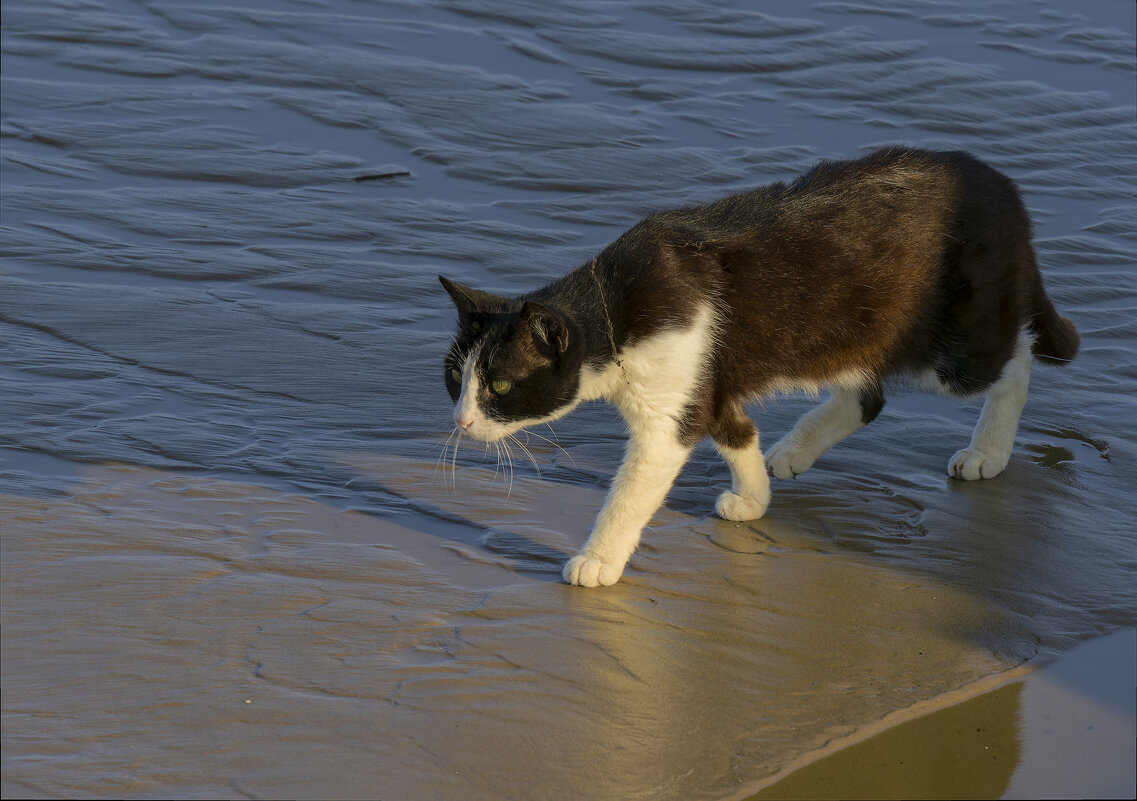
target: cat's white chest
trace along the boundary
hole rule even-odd
[[[707,379],[706,366],[715,333],[715,317],[710,305],[703,305],[696,313],[691,324],[686,328],[665,331],[620,351],[620,364],[610,364],[601,372],[582,375],[581,401],[605,397],[618,408],[634,432],[668,425],[668,433],[674,434],[699,383]]]

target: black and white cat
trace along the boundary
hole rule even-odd
[[[631,228],[591,261],[545,287],[516,298],[500,297],[439,277],[457,307],[460,327],[444,363],[458,430],[480,441],[498,441],[527,426],[562,417],[583,401],[606,398],[620,410],[630,429],[627,451],[589,539],[562,571],[567,583],[588,587],[617,582],[640,537],[697,442],[709,435],[732,471],[732,488],[718,496],[714,510],[725,519],[739,521],[761,518],[770,500],[769,475],[787,479],[809,468],[822,453],[876,417],[883,405],[882,381],[900,375],[956,397],[986,396],[971,443],[950,459],[948,473],[964,480],[996,477],[1008,463],[1028,385],[1032,356],[1060,365],[1075,357],[1080,339],[1072,323],[1058,315],[1044,289],[1033,251],[1029,218],[1012,180],[965,153],[889,148],[854,161],[823,162],[798,179],[727,197],[707,205],[655,213]],[[832,392],[763,456],[744,404],[780,391]]]

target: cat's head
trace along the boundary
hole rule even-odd
[[[444,362],[446,388],[455,404],[454,421],[460,430],[481,441],[495,441],[525,427],[555,419],[569,412],[577,403],[581,366],[580,332],[568,316],[540,303],[505,298],[470,288],[438,276],[458,310],[458,331]]]

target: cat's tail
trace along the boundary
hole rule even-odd
[[[1079,351],[1080,337],[1072,321],[1059,315],[1045,291],[1040,273],[1035,267],[1031,290],[1031,316],[1029,327],[1034,335],[1033,354],[1044,363],[1061,366],[1071,361]]]

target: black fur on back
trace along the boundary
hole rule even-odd
[[[708,435],[731,448],[749,444],[756,433],[742,405],[788,382],[825,383],[841,375],[861,375],[861,405],[866,423],[884,406],[881,381],[898,374],[932,371],[952,392],[967,396],[986,390],[999,376],[1025,326],[1034,336],[1036,356],[1053,363],[1067,362],[1077,352],[1078,336],[1070,322],[1058,316],[1045,293],[1035,260],[1028,215],[1012,180],[965,153],[888,148],[857,160],[821,163],[798,179],[732,195],[706,205],[656,212],[632,227],[591,261],[547,286],[517,299],[498,298],[442,279],[461,313],[459,331],[447,360],[447,371],[460,363],[475,342],[485,341],[478,366],[489,378],[494,369],[519,383],[511,398],[487,399],[489,414],[506,420],[540,416],[572,400],[585,364],[598,369],[614,360],[616,353],[662,331],[689,325],[699,307],[709,303],[716,312],[718,332],[707,374],[681,423],[682,438],[690,443]],[[550,325],[564,334],[563,347],[545,342]]]

